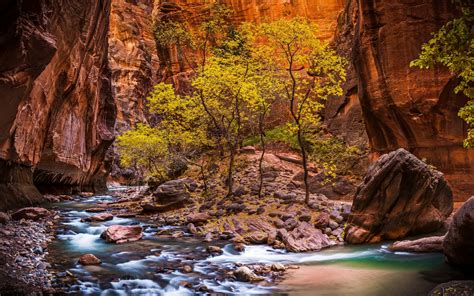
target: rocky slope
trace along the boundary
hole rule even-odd
[[[106,171],[103,162],[105,151],[112,141],[116,109],[111,93],[107,55],[108,50],[107,35],[109,24],[110,1],[53,2],[49,1],[28,2],[11,0],[1,3],[0,34],[0,90],[3,102],[0,114],[0,208],[27,205],[41,198],[33,183],[38,187],[68,191],[72,188],[82,190],[104,188]]]
[[[467,99],[460,95],[454,95],[453,90],[456,84],[451,74],[446,69],[422,70],[409,67],[409,63],[418,56],[422,44],[430,39],[430,35],[455,16],[455,9],[450,1],[387,1],[359,0],[359,14],[356,27],[353,60],[358,79],[358,93],[364,116],[366,128],[374,158],[384,153],[403,147],[408,149],[417,156],[425,159],[444,173],[454,190],[456,200],[465,200],[474,189],[472,182],[474,178],[474,150],[467,150],[462,147],[462,141],[466,133],[466,125],[457,115],[459,108],[465,104]]]

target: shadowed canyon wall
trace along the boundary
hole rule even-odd
[[[11,0],[0,3],[0,90],[2,105],[0,112],[0,209],[29,205],[41,198],[36,188],[57,190],[63,192],[74,190],[96,190],[105,189],[105,177],[107,173],[103,160],[106,150],[114,139],[115,105],[111,94],[110,73],[107,61],[110,0],[64,1],[20,1]]]
[[[447,69],[422,70],[409,67],[409,63],[418,56],[422,44],[430,39],[431,33],[436,31],[444,24],[455,16],[455,9],[450,1],[434,1],[430,0],[410,1],[401,1],[359,0],[359,15],[354,42],[353,60],[358,79],[358,90],[373,157],[403,147],[441,170],[453,187],[456,199],[466,199],[474,193],[474,151],[462,148],[462,141],[466,134],[466,125],[457,115],[458,109],[467,102],[467,98],[453,93],[456,82]]]

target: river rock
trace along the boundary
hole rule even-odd
[[[444,251],[447,262],[454,265],[463,266],[474,266],[474,196],[467,201],[462,205],[455,214],[443,243]]]
[[[440,284],[436,286],[433,290],[429,292],[429,296],[468,296],[474,295],[474,281],[470,280],[463,281],[452,281],[445,283]]]
[[[106,208],[96,207],[92,208],[91,208],[84,210],[87,212],[94,213],[105,212],[106,210]]]
[[[101,260],[94,255],[92,254],[84,254],[79,258],[78,263],[82,265],[97,265],[101,264]]]
[[[19,210],[13,213],[11,217],[15,220],[19,220],[24,219],[29,220],[33,220],[35,221],[48,216],[51,214],[49,211],[43,208],[37,207],[27,207]]]
[[[345,238],[347,242],[352,243],[378,242],[385,239],[389,240],[402,238],[408,235],[412,235],[429,233],[437,230],[443,226],[446,219],[453,210],[453,201],[452,192],[442,173],[433,169],[404,149],[400,149],[384,155],[370,167],[364,180],[357,190],[348,220],[348,224]]]
[[[196,225],[201,225],[206,222],[210,219],[210,215],[206,213],[193,213],[189,215],[188,214],[187,221],[188,223],[192,223]]]
[[[317,218],[316,217],[315,226],[317,228],[323,229],[325,228],[329,225],[330,217],[328,213],[326,212],[321,212]]]
[[[222,254],[223,252],[223,251],[220,247],[216,246],[208,246],[206,249],[206,251],[210,254]]]
[[[271,265],[271,270],[274,271],[278,272],[285,271],[286,269],[286,268],[283,264],[279,263],[275,263]]]
[[[182,178],[184,179],[179,179],[168,181],[158,186],[153,194],[155,201],[163,205],[167,205],[167,210],[181,207],[189,200],[190,196],[189,192],[193,192],[198,187],[194,180],[187,178]]]
[[[105,230],[101,235],[101,238],[105,239],[107,242],[111,242],[119,244],[129,242],[140,240],[143,236],[143,230],[141,226],[137,225],[128,226],[118,225],[112,225]]]
[[[88,222],[100,222],[112,220],[114,216],[112,214],[108,213],[103,213],[99,214],[84,218],[83,221]]]
[[[240,266],[242,267],[238,267],[234,272],[234,274],[237,279],[237,280],[245,282],[255,282],[262,281],[265,279],[264,278],[257,275],[251,270],[248,267],[244,266]]]
[[[252,231],[247,233],[246,233],[242,236],[245,242],[246,242],[249,244],[266,244],[268,240],[269,235],[266,233],[262,231]]]
[[[277,237],[281,239],[284,243],[287,250],[293,252],[298,252],[317,251],[323,248],[330,246],[331,243],[327,236],[323,234],[320,230],[315,228],[307,222],[301,222],[295,229],[290,232],[285,229],[279,229]]]
[[[432,237],[428,237],[415,240],[410,240],[398,241],[389,246],[389,250],[394,251],[417,252],[443,252],[443,244],[444,236],[434,236]]]

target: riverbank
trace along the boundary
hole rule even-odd
[[[47,217],[44,217],[35,221],[29,219],[9,220],[4,225],[0,225],[0,295],[31,295],[43,293],[47,294],[54,292],[51,285],[51,281],[54,277],[48,270],[51,266],[47,258],[49,254],[48,244],[54,240],[54,226],[59,218],[54,212],[50,212]]]

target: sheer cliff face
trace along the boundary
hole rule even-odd
[[[467,150],[462,147],[462,141],[467,127],[457,115],[459,108],[467,102],[465,97],[454,95],[453,90],[455,83],[451,74],[444,69],[424,70],[410,68],[409,63],[419,55],[421,45],[430,38],[432,32],[436,31],[445,23],[454,17],[454,8],[449,1],[389,1],[359,0],[359,21],[356,29],[354,49],[354,64],[358,77],[359,98],[362,106],[367,131],[374,156],[394,150],[399,147],[404,147],[445,173],[447,178],[454,187],[456,199],[464,199],[474,191],[472,181],[474,177],[474,150]]]
[[[0,4],[0,48],[0,89],[2,104],[0,111],[0,209],[28,204],[38,199],[39,195],[32,183],[39,187],[46,186],[63,190],[73,188],[86,190],[104,188],[106,171],[103,166],[105,151],[112,141],[115,116],[115,106],[111,93],[107,60],[107,36],[109,21],[110,0],[68,1],[18,1],[10,0]]]
[[[151,0],[132,1],[120,0],[113,0],[111,9],[109,39],[109,63],[112,73],[112,84],[113,94],[118,108],[116,128],[117,132],[122,132],[129,129],[138,122],[146,122],[146,98],[153,85],[157,83],[156,73],[159,66],[156,44],[153,35],[153,23],[152,12],[155,3]]]

